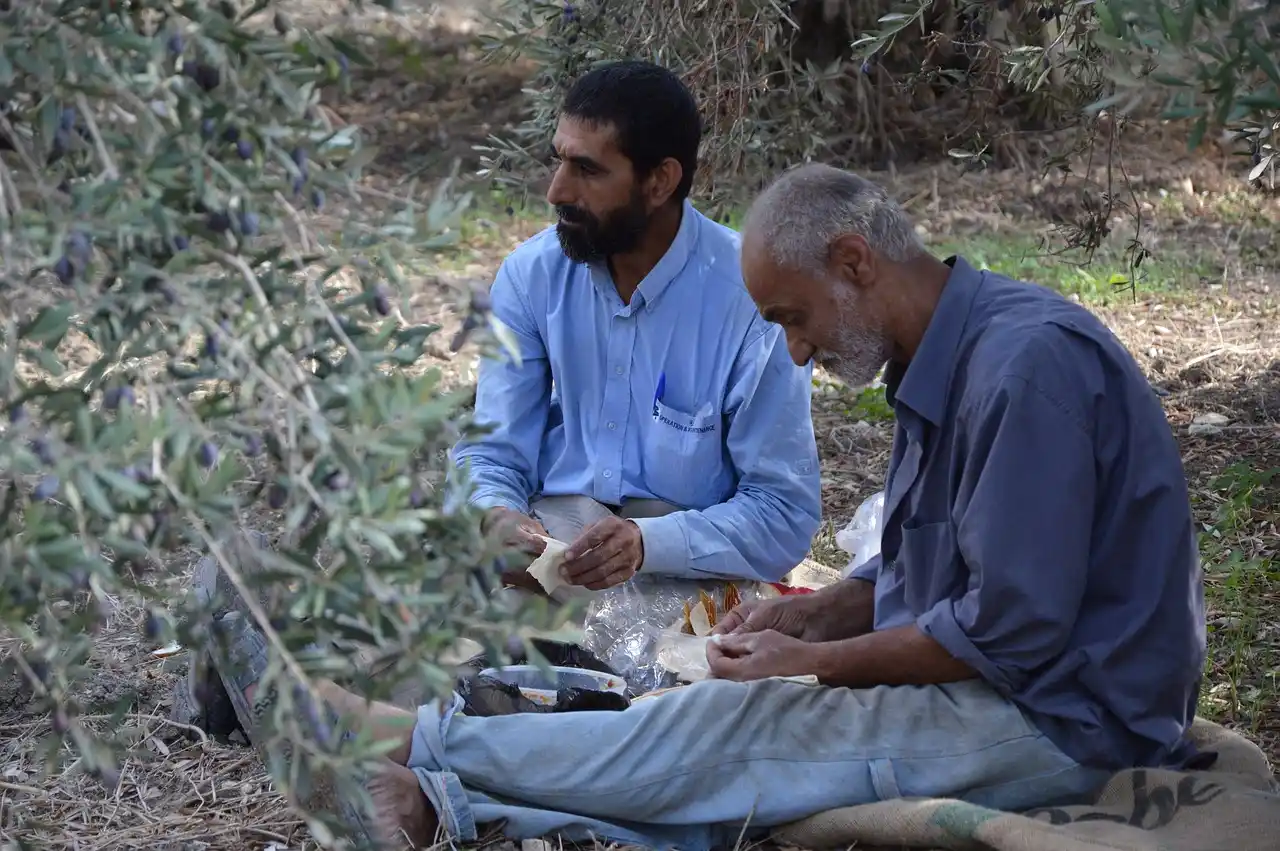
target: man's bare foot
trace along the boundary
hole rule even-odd
[[[377,831],[379,843],[386,849],[425,849],[435,846],[439,820],[421,788],[416,775],[403,765],[384,759],[378,771],[372,773],[366,785],[373,803],[376,824],[372,828]]]

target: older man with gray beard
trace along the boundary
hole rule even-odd
[[[1083,799],[1116,770],[1136,766],[1186,766],[1198,757],[1185,734],[1193,718],[1205,651],[1204,609],[1193,525],[1178,452],[1161,409],[1130,355],[1091,313],[1045,289],[976,269],[959,256],[940,261],[926,254],[905,214],[878,186],[835,168],[808,166],[785,174],[756,201],[744,227],[742,257],[745,281],[762,314],[783,327],[796,365],[818,360],[852,384],[868,383],[887,360],[886,388],[898,420],[888,478],[881,556],[858,568],[851,578],[814,594],[743,605],[724,619],[706,648],[713,679],[637,701],[628,710],[499,717],[465,717],[459,696],[409,712],[366,703],[328,683],[321,690],[336,711],[357,715],[376,737],[395,740],[371,789],[377,809],[369,831],[429,845],[438,828],[462,844],[478,839],[481,824],[500,821],[513,840],[547,835],[706,851],[816,812],[900,796],[951,797],[1010,811]],[[261,636],[239,619],[231,626],[245,663],[238,694],[250,698],[264,659]]]

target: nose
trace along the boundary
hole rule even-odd
[[[571,190],[570,180],[566,174],[565,167],[561,165],[556,168],[547,191],[547,202],[553,206],[574,204],[575,198]]]
[[[800,366],[805,366],[811,359],[816,351],[814,347],[794,337],[791,332],[787,332],[787,345],[789,354],[795,365]]]

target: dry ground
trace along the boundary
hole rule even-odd
[[[1202,713],[1242,730],[1280,758],[1280,565],[1274,560],[1280,495],[1271,476],[1280,466],[1280,334],[1277,323],[1280,252],[1275,239],[1280,203],[1244,193],[1238,179],[1217,155],[1193,159],[1178,155],[1176,145],[1145,145],[1149,156],[1128,161],[1145,217],[1144,232],[1156,255],[1135,295],[1113,291],[1108,277],[1122,269],[1123,236],[1117,236],[1088,268],[1038,254],[1037,238],[1047,227],[1079,216],[1078,193],[1019,173],[970,174],[961,179],[950,164],[876,176],[905,202],[938,252],[962,251],[973,261],[1066,290],[1098,312],[1128,345],[1160,392],[1179,441],[1203,537],[1212,649]],[[11,842],[21,833],[45,847],[238,849],[312,846],[298,820],[286,810],[248,749],[232,744],[186,742],[165,718],[170,686],[183,663],[153,661],[138,633],[137,611],[125,599],[104,632],[91,690],[103,712],[119,698],[137,689],[122,735],[138,746],[113,794],[71,772],[44,779],[33,755],[49,724],[18,705],[0,705],[0,837]],[[381,20],[370,37],[385,47],[381,66],[358,77],[359,98],[334,108],[347,119],[368,126],[383,150],[372,180],[386,184],[408,173],[433,174],[518,113],[522,69],[481,67],[469,35],[432,33],[422,16],[403,24]],[[882,399],[821,380],[815,392],[814,414],[821,447],[827,527],[815,542],[814,557],[838,567],[844,561],[832,539],[860,501],[880,488],[892,434]],[[419,275],[411,301],[413,318],[451,320],[447,305],[461,287],[486,282],[503,255],[545,223],[535,214],[509,214],[501,202],[484,203],[462,230],[462,247]],[[449,364],[454,380],[468,381],[474,365],[464,353]],[[1206,415],[1220,415],[1211,424],[1189,428]],[[299,2],[300,22],[314,11]]]

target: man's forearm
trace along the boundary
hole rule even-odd
[[[836,687],[869,688],[881,685],[919,685],[938,684],[970,679],[977,675],[974,670],[948,653],[938,642],[923,633],[913,624],[869,633],[857,637],[811,645],[811,662],[808,666],[823,684]]]
[[[872,631],[874,623],[874,585],[866,581],[851,578],[825,587],[807,596],[806,604],[813,607],[806,623],[805,639],[816,643],[841,641],[863,635]]]

